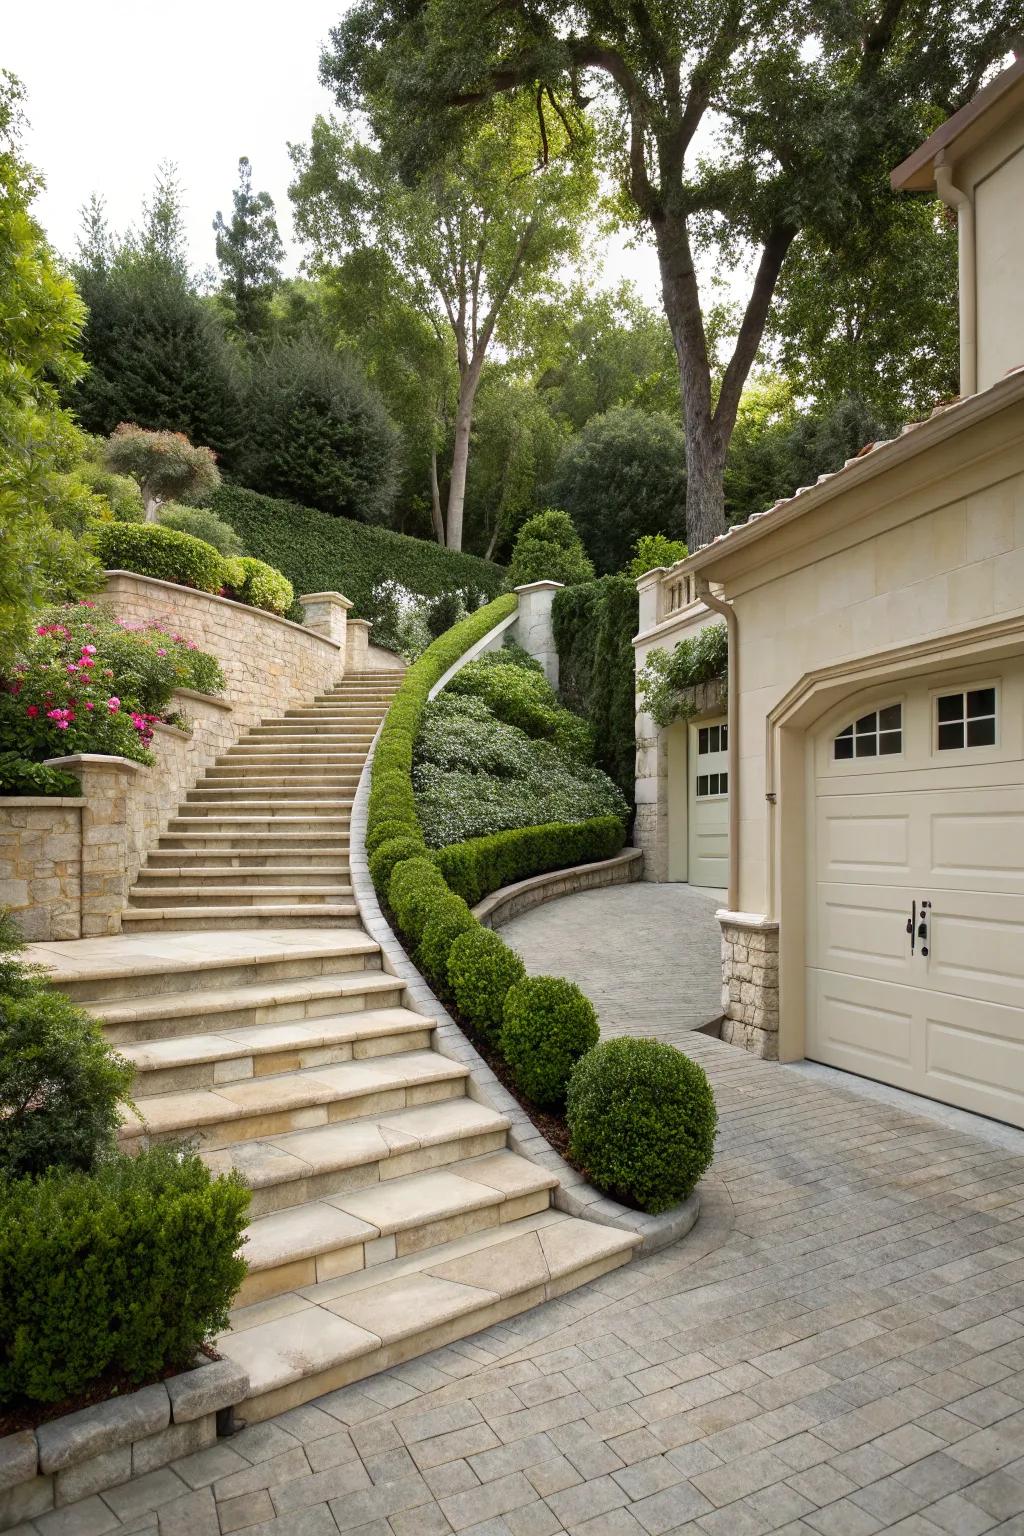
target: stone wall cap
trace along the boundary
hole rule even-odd
[[[361,618],[353,618],[348,620],[349,627],[353,627],[357,626],[370,630],[373,626],[371,621]]]
[[[568,886],[567,895],[576,888],[576,881],[601,872],[625,868],[644,861],[643,849],[628,847],[610,857],[575,866],[561,868],[541,873],[499,888],[487,895],[471,908],[472,914],[486,926],[490,917],[523,895],[565,882]]]
[[[337,591],[326,591],[322,592],[309,593],[298,596],[297,601],[302,604],[309,602],[320,602],[329,601],[348,610],[354,606],[353,602]]]
[[[53,767],[70,767],[74,765],[82,765],[97,764],[126,771],[136,772],[145,769],[147,765],[120,756],[94,753],[78,753],[66,756],[51,758],[44,761],[44,766]]]
[[[16,809],[20,807],[38,807],[45,806],[59,808],[81,808],[87,803],[85,797],[65,796],[34,796],[0,796],[0,810]]]
[[[195,1368],[167,1379],[164,1384],[170,1401],[171,1414],[175,1423],[188,1422],[226,1407],[237,1405],[245,1399],[249,1390],[249,1376],[239,1365],[228,1359],[213,1361],[203,1359]]]
[[[189,587],[121,569],[110,569],[105,572],[106,578],[124,578],[166,591],[170,597],[186,595],[204,600],[212,604],[225,605],[230,608],[296,631],[337,651],[343,650],[341,644],[304,625],[300,624],[264,609]]]
[[[147,1436],[166,1428],[170,1421],[170,1400],[164,1383],[156,1383],[123,1397],[112,1398],[40,1425],[36,1431],[39,1454],[39,1469],[44,1475],[77,1465],[108,1450]]]
[[[753,929],[768,930],[778,930],[779,923],[762,914],[740,912],[723,908],[716,911],[716,917],[721,924]]]
[[[5,1490],[34,1478],[37,1472],[38,1452],[36,1437],[33,1431],[22,1431],[0,1438],[0,1490]]]
[[[536,591],[552,591],[561,590],[565,584],[554,580],[543,579],[537,581],[516,586],[513,590],[518,594]]]
[[[152,728],[154,732],[170,736],[176,739],[188,741],[192,739],[192,734],[190,730],[174,723],[161,721],[154,722]]]
[[[172,692],[172,698],[179,698],[204,703],[215,709],[230,713],[234,708],[226,699],[189,688],[175,688]]]

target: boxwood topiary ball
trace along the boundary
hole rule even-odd
[[[388,890],[388,901],[402,935],[413,944],[419,944],[426,925],[437,903],[450,893],[441,873],[433,862],[425,857],[417,857],[400,862],[393,870]]]
[[[599,1029],[593,1006],[577,985],[559,977],[525,977],[510,988],[505,1000],[500,1040],[501,1050],[523,1092],[540,1108],[557,1108],[563,1104],[570,1074],[576,1062],[599,1041]]]
[[[461,1014],[489,1038],[496,1040],[501,1027],[506,996],[511,987],[525,976],[525,968],[519,955],[507,946],[497,933],[478,925],[455,939],[448,958],[448,980],[456,1006]]]
[[[386,896],[391,875],[396,865],[402,861],[422,856],[426,850],[422,838],[404,834],[388,840],[381,844],[369,858],[368,865],[372,881],[379,895]]]
[[[446,987],[449,952],[454,942],[462,934],[472,929],[477,923],[464,900],[446,888],[433,902],[416,955],[417,963],[432,984],[442,989]]]
[[[647,1212],[658,1213],[685,1199],[712,1162],[718,1117],[711,1086],[703,1069],[674,1047],[651,1039],[618,1038],[601,1043],[579,1062],[572,1073],[567,1096],[567,1117],[570,1133],[570,1155],[599,1189]]]

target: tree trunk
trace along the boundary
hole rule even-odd
[[[154,524],[157,520],[157,511],[163,500],[157,496],[143,485],[142,492],[144,504],[145,522]]]
[[[691,553],[713,541],[726,528],[724,485],[725,452],[718,433],[710,420],[687,421],[685,431],[687,455],[686,512],[687,543]]]
[[[431,449],[430,464],[431,512],[433,529],[437,541],[443,548],[445,544],[445,535],[444,520],[441,507],[439,486],[437,470],[437,452],[435,447]]]
[[[461,378],[455,425],[454,443],[450,475],[446,522],[446,547],[455,550],[462,550],[464,504],[474,400],[479,374],[472,369]]]

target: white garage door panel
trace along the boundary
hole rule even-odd
[[[905,930],[909,907],[902,890],[883,887],[822,884],[818,888],[816,947],[820,965],[828,970],[892,981],[908,981],[909,942]]]
[[[937,891],[934,895],[927,971],[929,984],[939,992],[1004,1004],[1014,1009],[1024,1007],[1024,897],[1004,896],[995,904],[982,893]],[[997,905],[999,916],[993,915],[993,905]]]
[[[908,813],[888,815],[875,802],[878,797],[851,796],[819,799],[818,858],[820,875],[825,879],[882,882],[894,880],[903,885],[909,877],[910,849],[910,823]]]
[[[1021,1036],[1021,1019],[1016,1010],[974,1003],[965,1017],[963,1004],[955,1000],[931,999],[924,1021],[927,1091],[936,1097],[982,1113],[1024,1125],[1024,1041]]]
[[[908,988],[903,995],[894,988],[862,979],[817,971],[811,973],[813,993],[809,1013],[821,1020],[819,1047],[831,1064],[859,1073],[910,1087],[915,1074],[915,1064],[912,1058],[915,1035],[913,1015],[913,992]]]
[[[1021,797],[1019,788],[988,789],[971,792],[957,791],[943,797],[944,805],[932,814],[930,860],[934,877],[940,881],[947,875],[959,885],[978,886],[987,891],[1020,891],[1024,865],[1024,811],[1017,809]]]

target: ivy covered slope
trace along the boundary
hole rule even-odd
[[[457,589],[492,598],[507,586],[506,572],[492,562],[441,547],[433,543],[258,494],[236,486],[221,486],[211,499],[213,510],[236,530],[247,550],[285,573],[298,593],[337,590],[353,602],[355,615],[373,618],[373,589],[386,581],[396,581],[408,590],[432,598]]]
[[[567,586],[555,595],[552,612],[554,634],[559,656],[559,685],[562,698],[569,707],[588,721],[594,736],[597,763],[612,778],[630,802],[635,790],[635,659],[632,641],[639,627],[638,596],[634,579],[627,575],[608,575],[599,579]]]

